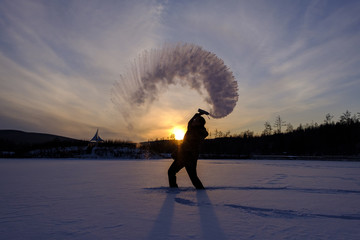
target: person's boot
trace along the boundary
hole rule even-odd
[[[169,184],[170,188],[178,188],[178,186],[176,182],[176,176],[170,173],[168,174]]]

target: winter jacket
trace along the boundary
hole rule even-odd
[[[193,160],[198,158],[200,145],[208,135],[208,133],[205,127],[203,126],[192,126],[192,122],[196,117],[200,116],[199,114],[195,114],[194,116],[188,123],[187,131],[185,135],[182,143],[178,150],[172,154],[172,157],[176,160],[180,158],[180,159],[187,160]]]

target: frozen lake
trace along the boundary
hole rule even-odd
[[[178,175],[179,191],[167,189],[167,170],[172,160],[33,160],[10,160],[2,159],[0,163],[0,239],[217,239],[360,239],[360,162],[290,161],[210,160],[199,160],[198,165],[199,176],[207,190],[195,191],[184,169]]]

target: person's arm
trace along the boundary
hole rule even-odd
[[[197,113],[189,120],[188,125],[196,118],[202,115],[198,113]]]
[[[187,130],[189,130],[191,125],[194,120],[195,118],[196,120],[196,118],[201,116],[201,114],[197,113],[189,120],[187,127]]]

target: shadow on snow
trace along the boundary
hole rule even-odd
[[[174,203],[200,208],[199,209],[203,230],[205,238],[209,233],[209,237],[216,235],[223,239],[223,233],[219,225],[217,218],[213,209],[214,206],[223,206],[241,210],[249,214],[253,214],[262,217],[285,218],[325,218],[349,220],[360,220],[360,214],[341,215],[337,215],[314,213],[307,213],[299,211],[256,207],[233,204],[225,204],[217,205],[212,204],[206,192],[208,191],[221,190],[250,190],[295,191],[324,194],[360,194],[360,191],[353,190],[331,189],[316,189],[298,188],[280,187],[276,188],[256,187],[207,187],[206,190],[197,190],[193,188],[187,188],[171,189],[167,187],[157,187],[153,188],[145,188],[145,190],[150,190],[168,193],[161,210],[160,211],[158,219],[167,219],[170,221],[163,221],[167,224],[171,224],[172,215],[173,213]],[[188,199],[177,197],[176,195],[182,192],[196,192],[197,202]],[[157,226],[160,220],[156,220],[153,231],[155,233],[162,229],[166,228],[170,229],[170,226],[164,226],[164,224]],[[207,230],[208,227],[213,230],[210,234]],[[213,219],[209,223],[205,219]],[[156,236],[151,234],[150,234],[150,236]]]
[[[214,211],[213,206],[205,190],[197,190],[188,188],[184,189],[172,189],[165,187],[161,187],[159,188],[146,188],[147,190],[151,190],[164,191],[168,193],[159,212],[158,216],[154,223],[153,227],[148,236],[148,239],[169,239],[174,213],[175,203],[177,203],[189,206],[197,206],[199,211],[202,234],[204,239],[227,239],[223,231],[220,226],[218,219]],[[180,193],[186,191],[192,191],[196,192],[197,203],[187,199],[175,197]],[[199,203],[206,203],[204,204],[197,204]]]

